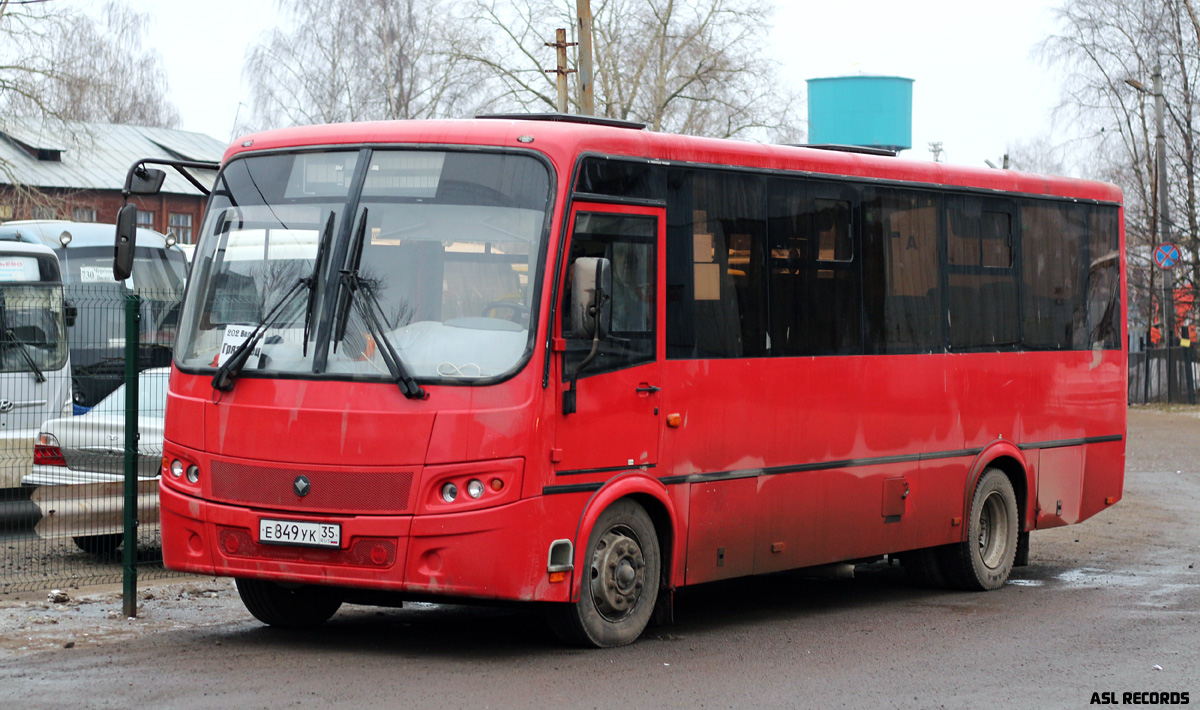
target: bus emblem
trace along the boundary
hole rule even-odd
[[[293,485],[293,488],[297,496],[302,497],[306,496],[311,491],[311,485],[309,480],[306,476],[302,475],[296,478]]]
[[[6,413],[10,412],[15,408],[15,404],[13,401],[5,399],[6,400],[0,400],[0,413]]]

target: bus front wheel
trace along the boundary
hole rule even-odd
[[[643,507],[630,499],[621,499],[601,514],[589,538],[580,599],[574,603],[555,604],[548,610],[551,628],[562,641],[578,645],[597,647],[614,647],[631,643],[639,637],[649,622],[657,599],[661,569],[661,555],[654,525]]]
[[[1006,582],[1014,564],[1019,531],[1018,510],[1013,486],[1005,474],[997,468],[987,468],[977,484],[971,507],[968,533],[965,541],[947,547],[942,565],[952,586],[963,589],[983,591],[997,589]]]
[[[319,625],[328,620],[342,605],[342,598],[331,589],[313,585],[286,586],[268,581],[237,578],[236,586],[243,603],[253,616],[268,626],[284,628],[299,628]]]

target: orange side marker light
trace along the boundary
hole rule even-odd
[[[556,572],[549,572],[549,583],[559,583],[565,581],[566,577],[566,572],[562,571]]]

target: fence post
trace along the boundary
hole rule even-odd
[[[1195,381],[1192,362],[1192,355],[1190,347],[1183,348],[1184,375],[1184,379],[1187,402],[1190,405],[1195,404]]]
[[[138,394],[138,374],[140,335],[140,296],[131,292],[125,296],[125,370],[124,375],[125,395],[124,499],[123,544],[123,610],[126,617],[137,617],[137,579],[136,556],[137,552],[138,432],[139,399]]]
[[[1143,395],[1142,404],[1148,404],[1149,402],[1150,355],[1150,348],[1148,346],[1143,348],[1144,369],[1143,386]]]

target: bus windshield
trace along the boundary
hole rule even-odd
[[[390,379],[385,349],[392,349],[412,376],[425,380],[475,380],[505,375],[520,365],[531,348],[537,272],[546,243],[551,180],[546,164],[531,156],[483,151],[367,150],[267,154],[235,160],[225,167],[216,184],[199,241],[176,352],[177,363],[185,369],[217,367],[258,326],[266,328],[244,370],[249,373]]]

